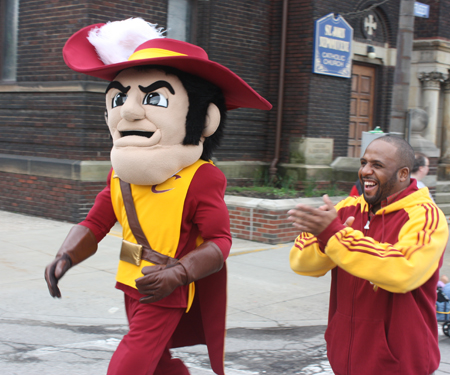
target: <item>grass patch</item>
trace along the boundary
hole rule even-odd
[[[304,183],[304,190],[298,190],[294,189],[295,183],[291,177],[282,177],[277,175],[275,179],[271,179],[267,172],[262,175],[255,176],[254,182],[253,186],[240,187],[234,186],[227,187],[226,192],[227,195],[232,195],[268,199],[286,199],[308,197],[319,197],[327,194],[330,196],[343,196],[348,195],[348,192],[341,190],[334,184],[326,188],[318,188],[315,180],[309,180]]]
[[[296,198],[301,196],[301,192],[297,191],[293,189],[279,188],[268,186],[251,186],[249,187],[227,187],[226,194],[231,195],[269,199],[281,199]]]
[[[326,188],[317,188],[317,183],[314,181],[308,181],[305,183],[305,187],[302,193],[303,193],[302,197],[317,197],[322,196],[326,194],[329,196],[345,196],[349,193],[340,189],[334,184],[333,184]]]

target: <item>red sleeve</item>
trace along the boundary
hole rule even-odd
[[[229,215],[227,207],[224,201],[224,197],[226,186],[226,179],[223,173],[216,167],[210,164],[203,164],[197,171],[191,183],[188,194],[191,195],[195,203],[196,209],[192,219],[193,222],[199,229],[200,234],[205,241],[212,241],[219,247],[223,254],[224,260],[228,257],[231,246],[231,239]]]
[[[323,246],[320,248],[323,253],[325,247],[331,237],[338,232],[347,227],[340,221],[339,217],[337,217],[330,223],[328,227],[317,236],[319,243],[319,244]]]
[[[90,229],[94,234],[98,242],[99,242],[106,236],[117,221],[113,208],[111,200],[110,187],[110,182],[112,170],[111,168],[107,181],[107,185],[96,197],[94,205],[87,215],[86,219],[78,224],[82,225]]]
[[[356,186],[357,185],[353,185],[352,189],[351,190],[349,195],[352,196],[358,196],[360,195]]]

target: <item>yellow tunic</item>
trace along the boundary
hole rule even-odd
[[[184,203],[191,182],[198,168],[207,162],[200,160],[188,167],[183,169],[161,184],[152,186],[136,185],[131,184],[131,190],[139,222],[150,245],[155,251],[174,258],[179,244]],[[137,243],[129,225],[120,188],[120,180],[112,172],[111,182],[111,199],[115,214],[123,229],[123,237],[126,241]],[[142,276],[142,268],[153,264],[143,259],[139,266],[120,260],[116,277],[116,281],[135,288],[135,280]]]

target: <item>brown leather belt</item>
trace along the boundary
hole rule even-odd
[[[171,265],[177,263],[178,259],[167,256],[157,252],[155,250],[151,249],[146,249],[144,246],[142,249],[141,259],[145,260],[154,264],[162,264]]]

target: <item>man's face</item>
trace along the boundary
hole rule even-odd
[[[359,176],[362,187],[365,200],[376,209],[380,209],[381,202],[391,195],[403,189],[403,178],[399,177],[399,170],[403,168],[399,164],[399,159],[397,155],[397,148],[392,144],[382,141],[373,141],[367,148],[361,160],[361,166],[359,170]]]
[[[429,159],[427,158],[425,158],[425,164],[424,166],[420,166],[418,171],[416,174],[416,176],[419,181],[423,179],[428,174],[429,170]]]
[[[177,77],[155,69],[140,71],[133,69],[126,69],[120,73],[110,85],[106,94],[107,122],[113,141],[113,148],[111,154],[111,160],[116,173],[121,179],[134,184],[145,185],[155,185],[163,182],[181,169],[190,165],[200,158],[203,148],[203,144],[183,146],[182,142],[186,134],[186,117],[189,107],[189,101],[187,93],[181,82]]]

